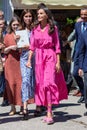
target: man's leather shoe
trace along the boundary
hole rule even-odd
[[[87,116],[87,112],[86,113],[85,111],[84,116]]]
[[[80,96],[81,98],[82,95],[80,91],[76,96],[79,97]]]
[[[81,103],[85,102],[84,101],[84,97],[82,95],[79,100],[76,102]]]
[[[77,90],[76,90],[73,95],[73,96],[77,96],[77,94],[81,91]]]

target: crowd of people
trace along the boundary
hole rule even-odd
[[[4,15],[3,11],[0,11],[0,95],[3,95],[3,102],[7,103],[7,105],[11,105],[11,109],[8,116],[13,116],[16,112],[16,105],[20,106],[19,114],[23,115],[23,120],[28,120],[28,104],[32,103],[36,103],[36,108],[33,116],[40,116],[43,110],[46,110],[46,117],[42,120],[48,124],[53,124],[54,120],[52,110],[52,105],[58,105],[61,100],[68,98],[68,94],[70,90],[71,86],[71,76],[76,82],[78,86],[81,93],[81,97],[78,102],[79,104],[85,100],[85,105],[87,108],[87,87],[86,82],[87,74],[86,59],[87,55],[86,46],[86,34],[87,30],[86,26],[87,18],[87,8],[81,9],[81,14],[80,21],[78,20],[75,25],[74,31],[74,39],[72,53],[72,57],[70,54],[70,60],[69,64],[74,63],[73,68],[72,66],[73,71],[71,73],[69,65],[69,70],[66,79],[65,75],[64,70],[61,65],[62,59],[61,54],[63,53],[63,49],[67,46],[71,47],[70,45],[72,40],[67,37],[66,42],[61,45],[60,33],[57,26],[53,16],[51,12],[44,3],[40,3],[37,8],[37,13],[33,12],[33,10],[26,9],[21,12],[20,18],[16,15],[12,18],[8,25],[4,19]],[[25,45],[20,48],[18,48],[17,44],[21,37],[15,33],[19,30],[21,31],[26,30],[29,41],[28,45]],[[26,38],[24,42],[26,43]],[[84,76],[84,81],[83,79]]]
[[[40,116],[43,110],[47,111],[46,117],[42,120],[48,124],[50,124],[54,123],[52,111],[52,106],[54,105],[58,105],[60,100],[67,99],[67,89],[66,84],[61,66],[60,65],[60,56],[61,52],[59,39],[58,34],[58,30],[55,24],[54,19],[52,15],[50,10],[47,8],[45,4],[41,3],[42,4],[38,5],[37,12],[37,16],[35,17],[34,13],[32,10],[26,9],[21,12],[21,14],[20,18],[17,16],[13,16],[13,17],[7,26],[8,27],[5,27],[5,23],[3,11],[1,11],[2,15],[0,22],[3,21],[3,27],[0,26],[1,30],[0,40],[1,50],[1,61],[3,69],[3,73],[4,75],[2,79],[4,78],[4,87],[2,86],[4,94],[3,99],[4,101],[4,97],[5,97],[11,107],[11,109],[9,113],[9,116],[13,116],[16,112],[16,105],[20,106],[19,114],[23,114],[23,120],[28,120],[28,108],[29,100],[33,98],[32,103],[36,103],[36,109],[34,113],[34,116]],[[16,31],[18,31],[19,30],[21,31],[26,30],[27,32],[27,36],[29,40],[29,41],[28,45],[25,45],[19,48],[18,48],[17,44],[20,39],[20,35],[16,35]],[[2,54],[4,54],[5,63],[3,65]],[[26,38],[24,42],[26,43]],[[6,33],[3,32],[5,31]]]

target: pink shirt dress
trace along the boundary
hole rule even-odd
[[[59,104],[59,101],[63,99],[67,99],[67,89],[65,81],[62,70],[61,71],[60,73],[56,73],[55,64],[56,66],[56,55],[57,53],[61,53],[59,40],[58,35],[58,31],[56,26],[55,25],[55,30],[50,36],[48,33],[49,26],[47,23],[47,25],[44,30],[44,31],[41,30],[40,25],[33,29],[32,34],[30,40],[30,48],[33,52],[35,49],[35,75],[36,79],[35,96],[35,101],[36,105],[42,105],[47,106],[49,103],[54,104]]]

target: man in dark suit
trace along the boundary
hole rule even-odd
[[[79,68],[78,72],[80,77],[84,76],[84,92],[85,106],[87,109],[87,22],[84,24],[86,24],[85,27],[86,28],[84,32],[81,34],[79,42]],[[86,115],[87,115],[87,111],[86,113],[83,114]]]
[[[85,30],[85,22],[87,22],[87,8],[86,7],[82,9],[81,8],[80,15],[80,16],[82,20],[81,22],[77,22],[75,25],[76,40],[75,52],[74,59],[74,70],[73,75],[80,89],[82,95],[80,99],[79,98],[78,103],[82,103],[84,100],[84,87],[83,78],[78,75],[79,63],[79,54],[80,42],[79,44],[80,38],[82,34]]]

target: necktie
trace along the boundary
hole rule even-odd
[[[82,22],[81,29],[82,34],[86,29],[85,22]]]

